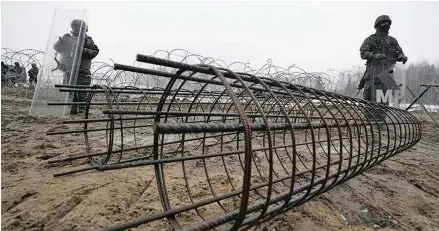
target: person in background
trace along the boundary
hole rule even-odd
[[[8,71],[9,71],[9,68],[2,60],[1,65],[1,80],[2,86],[6,84],[6,78],[5,76]]]
[[[25,68],[21,66],[19,62],[16,62],[15,61],[13,70],[9,70],[13,72],[13,76],[11,80],[12,84],[14,85],[18,83],[25,83],[26,81],[26,75]]]
[[[29,78],[29,82],[31,86],[35,86],[37,83],[37,78],[39,71],[39,70],[36,64],[34,63],[32,63],[32,67],[28,72]]]
[[[4,76],[4,75],[9,69],[9,68],[2,60],[1,65],[1,75]]]

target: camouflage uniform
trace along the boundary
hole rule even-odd
[[[13,64],[15,64],[14,68],[11,71],[13,72],[14,76],[12,80],[14,85],[17,83],[25,83],[26,81],[26,71],[24,67],[20,66],[20,63],[16,62]]]
[[[89,86],[91,83],[91,71],[90,73],[92,59],[96,57],[99,53],[99,49],[90,36],[86,35],[84,43],[84,47],[82,51],[82,56],[77,79],[77,85],[85,85]],[[87,92],[79,92],[74,94],[73,102],[85,102],[87,97]],[[81,105],[83,106],[79,106],[79,112],[83,112],[85,110],[85,106]],[[77,107],[72,105],[72,114],[75,114]]]
[[[382,15],[377,18],[374,25],[377,30],[375,34],[373,34],[366,38],[360,48],[361,58],[366,60],[367,69],[357,89],[362,89],[364,86],[363,99],[377,103],[377,90],[382,90],[384,94],[386,94],[387,88],[380,80],[377,76],[384,71],[391,72],[397,61],[406,62],[407,58],[404,54],[402,49],[399,45],[397,40],[387,34],[391,24],[390,18],[386,15]],[[386,24],[386,28],[379,27],[382,24]],[[376,118],[380,120],[384,118]],[[384,103],[388,105],[388,102]]]
[[[37,78],[39,71],[38,67],[36,65],[32,65],[32,67],[28,72],[29,77],[29,81],[31,85],[36,85],[37,81]]]

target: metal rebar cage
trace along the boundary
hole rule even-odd
[[[421,125],[417,118],[406,111],[330,92],[298,85],[272,78],[237,72],[209,65],[192,65],[138,54],[137,61],[164,67],[160,70],[115,64],[114,69],[144,74],[168,80],[165,88],[141,88],[133,86],[111,87],[105,85],[83,86],[58,85],[59,91],[74,92],[84,91],[89,93],[88,102],[68,104],[86,104],[85,118],[69,120],[63,123],[81,126],[75,130],[53,131],[48,134],[84,133],[86,153],[48,162],[52,163],[88,159],[92,166],[55,174],[59,176],[89,170],[101,171],[149,165],[154,166],[156,180],[163,211],[123,224],[112,227],[107,230],[122,230],[166,218],[173,230],[245,230],[287,211],[337,186],[385,160],[415,145],[421,139]],[[106,142],[98,142],[94,137],[99,137]]]

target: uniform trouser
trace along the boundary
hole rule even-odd
[[[369,101],[374,104],[368,106],[364,109],[364,113],[366,117],[366,118],[370,119],[372,123],[376,121],[379,122],[384,122],[386,119],[386,110],[382,108],[375,104],[388,105],[389,105],[389,101],[383,101],[383,99],[378,99],[378,94],[381,94],[381,96],[385,96],[387,92],[387,90],[386,86],[381,83],[376,84],[376,83],[370,85],[364,89],[363,95],[363,99]]]
[[[36,85],[37,81],[37,77],[35,76],[30,76],[29,79],[29,83],[32,85]]]
[[[89,86],[91,83],[91,75],[88,73],[80,73],[78,74],[77,85],[84,85]],[[76,92],[74,93],[73,102],[86,102],[87,97],[88,93],[86,92]],[[76,111],[78,107],[77,105],[73,105],[71,109],[72,111]],[[84,105],[79,105],[79,109],[83,110],[87,107]]]

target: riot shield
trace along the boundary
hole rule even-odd
[[[60,92],[58,88],[54,88],[56,84],[71,85],[76,85],[78,71],[80,65],[86,30],[86,25],[81,24],[74,34],[71,24],[74,19],[79,19],[86,24],[88,19],[88,12],[85,10],[70,10],[56,9],[53,18],[52,25],[40,72],[38,75],[38,81],[36,85],[31,108],[29,114],[32,116],[45,116],[64,117],[69,115],[71,106],[59,105],[63,103],[73,102],[73,92]]]

